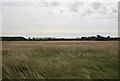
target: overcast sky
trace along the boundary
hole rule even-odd
[[[0,7],[0,12],[2,12],[2,22],[2,35],[4,35],[9,36],[7,35],[15,36],[19,36],[34,37],[32,36],[39,37],[75,37],[88,36],[95,35],[99,34],[105,36],[109,35],[112,36],[117,36],[118,34],[118,1],[120,0],[18,0],[6,0],[2,1],[2,7]]]

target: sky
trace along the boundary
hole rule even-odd
[[[118,1],[120,0],[2,0],[1,4],[0,5],[0,17],[3,19],[0,19],[2,26],[2,34],[0,35],[7,36],[16,36],[35,37],[76,37],[87,36],[91,36],[99,34],[103,36],[118,36]]]

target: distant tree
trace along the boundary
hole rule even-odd
[[[107,38],[110,38],[110,36],[107,36]]]
[[[35,40],[34,36],[32,40]]]
[[[106,39],[109,40],[112,38],[109,36],[108,35]]]
[[[81,37],[81,40],[86,40],[86,37]]]
[[[31,40],[30,36],[28,39],[29,40]]]
[[[97,35],[97,38],[101,38],[103,36]]]
[[[90,39],[91,40],[96,40],[96,37],[95,36],[91,36]]]
[[[99,41],[100,40],[101,41],[105,40],[104,37],[100,36],[102,35],[97,35],[96,40]]]

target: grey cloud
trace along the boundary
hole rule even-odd
[[[43,4],[42,2],[43,6],[49,7],[51,5],[47,2],[43,2]]]
[[[70,5],[69,4],[70,11],[77,13],[79,11],[79,7],[83,5],[83,3],[81,2],[76,2],[74,3]]]
[[[100,13],[102,14],[106,14],[107,12],[107,10],[105,6],[103,8],[102,6]]]
[[[51,11],[47,12],[51,15],[53,15],[53,12]]]
[[[118,13],[118,10],[113,8],[112,11],[114,13]]]
[[[94,13],[92,10],[89,9],[85,11],[86,12],[81,13],[80,17],[83,16],[85,16],[90,15]]]
[[[82,16],[86,16],[88,14],[84,13],[81,13],[80,18]]]
[[[30,6],[34,4],[31,2],[2,2],[2,6],[7,6],[11,7],[14,6]]]
[[[61,15],[63,12],[63,10],[60,10]]]
[[[94,13],[92,10],[88,9],[86,12],[87,14],[91,14]]]
[[[52,1],[51,6],[57,6],[61,4],[58,2],[53,2]]]
[[[44,4],[42,6],[50,7],[50,6],[54,7],[53,6],[55,7],[61,4],[58,2],[43,2],[40,4]]]
[[[91,5],[95,13],[99,14],[103,14],[104,15],[108,12],[107,8],[106,4],[107,5],[106,3],[97,2],[93,2]]]
[[[13,2],[2,2],[2,6],[17,6],[17,3]]]
[[[106,7],[104,5],[102,8],[103,11],[107,11]]]
[[[96,11],[96,13],[103,15],[107,15],[105,14],[109,11],[106,9],[106,6],[103,6],[99,9],[94,11]]]
[[[53,6],[57,6],[61,4],[58,2],[53,2],[49,3],[51,2],[47,2],[43,1],[45,2],[39,2],[34,4],[34,2],[2,2],[2,6],[7,6],[11,7],[14,6],[41,6],[46,7]]]
[[[102,3],[98,2],[93,2],[92,4],[92,8],[95,9],[99,9],[102,5]]]

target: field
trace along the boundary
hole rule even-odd
[[[116,41],[4,41],[3,44],[3,48],[2,53],[3,51],[2,62],[2,69],[3,73],[2,75],[3,79],[117,79],[118,77],[118,42]]]

